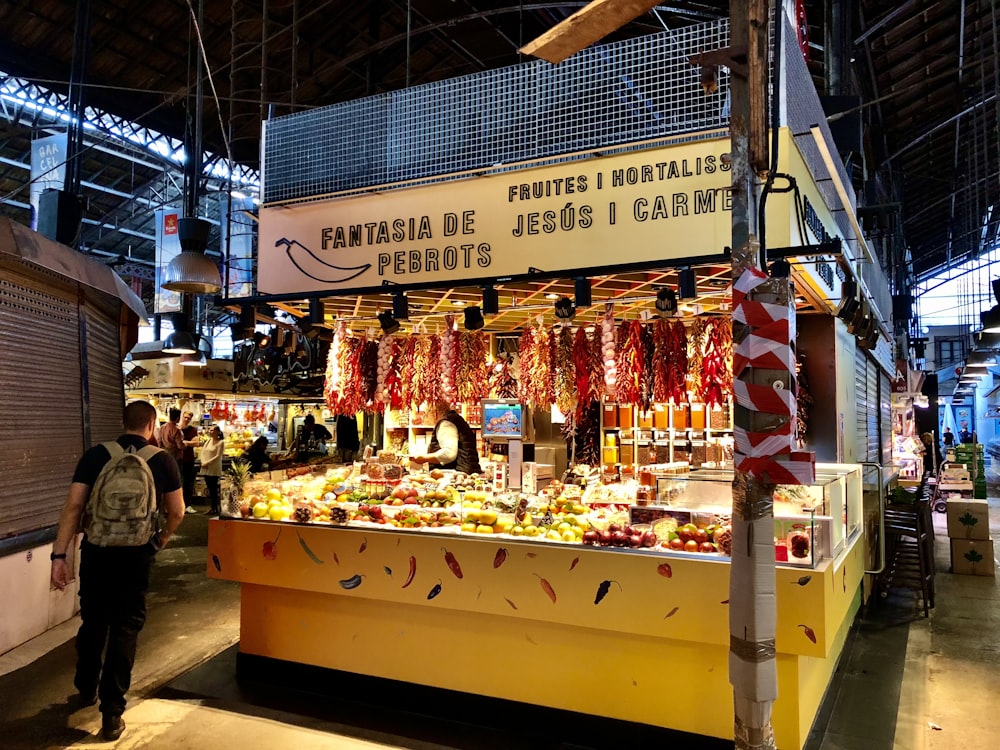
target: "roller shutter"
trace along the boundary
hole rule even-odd
[[[76,292],[64,289],[55,277],[39,279],[20,274],[5,264],[0,266],[0,343],[8,352],[0,357],[0,466],[4,486],[0,494],[0,534],[4,537],[57,524],[76,463],[83,449],[81,390],[80,329]]]
[[[885,431],[886,416],[885,412],[888,402],[888,379],[864,349],[857,348],[855,359],[856,429],[857,430],[856,457],[858,461],[883,462],[882,435],[892,434]],[[886,380],[885,388],[881,384],[881,380]]]
[[[88,300],[84,315],[85,325],[82,339],[85,343],[87,383],[87,398],[91,445],[111,440],[121,434],[124,403],[124,390],[119,341],[119,328],[120,302],[115,301],[114,311],[98,309]]]

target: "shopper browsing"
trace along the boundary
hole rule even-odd
[[[207,440],[200,451],[201,473],[204,478],[210,501],[209,515],[217,515],[221,513],[219,486],[220,478],[222,474],[222,464],[225,445],[224,436],[221,428],[216,425],[210,428]]]
[[[103,740],[116,740],[126,727],[122,719],[136,651],[138,635],[145,623],[146,597],[153,557],[169,540],[185,516],[178,465],[166,451],[147,445],[157,423],[155,408],[144,400],[127,404],[124,413],[124,433],[114,441],[92,447],[79,459],[60,519],[51,557],[51,582],[62,590],[70,579],[67,557],[76,551],[75,538],[78,528],[85,532],[80,548],[79,588],[81,625],[76,640],[77,660],[74,684],[79,693],[78,702],[89,706],[100,700]],[[165,526],[157,529],[158,511],[165,513]]]

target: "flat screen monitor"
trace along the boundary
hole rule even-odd
[[[482,404],[482,435],[484,439],[496,440],[525,439],[525,429],[526,411],[519,401],[512,399],[483,399]]]

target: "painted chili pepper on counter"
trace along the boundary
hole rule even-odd
[[[612,583],[614,583],[619,586],[619,589],[623,590],[619,582],[612,580],[604,580],[599,585],[595,597],[594,604],[597,605],[605,598],[609,591]]]
[[[333,553],[333,558],[336,564],[339,566],[340,562],[339,563],[339,558],[336,552]]]
[[[221,572],[221,563],[217,555],[213,554],[212,559],[213,564],[217,571],[217,572]]]
[[[679,607],[675,606],[665,615],[663,619],[667,619],[675,615],[679,609]]]
[[[357,574],[347,579],[342,579],[338,581],[339,585],[346,590],[351,590],[357,588],[362,582],[363,578],[363,574]]]
[[[384,571],[387,575],[391,577],[392,575],[392,570],[391,568],[387,566],[383,566]]]
[[[506,560],[508,555],[508,551],[504,548],[500,547],[497,551],[493,562],[493,566],[495,569],[500,567]]]
[[[657,566],[657,570],[658,574],[668,579],[672,577],[672,569],[669,563],[665,562]]]
[[[442,589],[442,584],[440,581],[428,592],[427,599],[429,600],[433,599],[441,593]]]
[[[364,537],[359,547],[358,554],[362,553],[366,550],[368,542],[367,537]]]
[[[797,626],[803,628],[804,634],[813,644],[817,643],[817,639],[814,631],[809,627],[805,625],[801,624]]]
[[[547,580],[536,573],[533,574],[539,578],[541,588],[554,604],[557,599],[556,593],[551,585]]]
[[[416,557],[411,555],[409,559],[409,567],[408,574],[404,583],[403,582],[402,588],[408,587],[412,582],[414,578],[416,570]]]
[[[810,575],[804,575],[792,583],[800,586],[804,586],[808,584],[811,580],[812,576]]]
[[[457,578],[462,579],[463,577],[463,573],[461,567],[453,553],[452,553],[445,548],[441,548],[444,552],[445,561],[448,567]]]
[[[517,610],[518,608],[516,604],[511,600],[510,599],[505,597],[504,599],[512,609]]]
[[[265,560],[275,560],[277,554],[276,545],[280,537],[282,529],[280,527],[274,541],[266,541],[262,546],[262,554]]]
[[[575,557],[571,563],[568,571],[572,571],[578,564],[580,560],[580,558],[579,557]]]
[[[324,564],[324,561],[317,556],[310,548],[306,542],[296,529],[296,534],[301,547],[312,561],[317,564]]]

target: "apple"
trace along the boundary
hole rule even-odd
[[[699,544],[698,551],[704,553],[715,553],[717,548],[710,542],[706,541]]]
[[[611,524],[608,528],[608,531],[613,534],[614,533],[622,530],[622,529],[619,525],[615,524]]]
[[[620,529],[611,533],[611,541],[614,546],[622,547],[628,545],[628,536]]]
[[[610,530],[602,530],[599,534],[599,543],[603,546],[609,546],[612,541],[612,534]]]
[[[685,542],[677,536],[668,540],[667,545],[670,550],[680,551],[684,550]]]
[[[376,505],[368,507],[368,513],[371,518],[375,520],[383,519],[383,512],[381,506]]]
[[[269,514],[270,507],[267,502],[262,501],[255,503],[252,509],[253,516],[256,518],[263,518]]]
[[[562,541],[567,542],[576,542],[577,540],[576,534],[570,529],[568,529],[562,532]]]
[[[482,523],[476,526],[476,533],[483,534],[490,534],[494,533],[493,525],[487,525]]]
[[[700,545],[709,541],[709,536],[708,532],[704,529],[697,529],[693,537],[694,541],[698,542]]]
[[[683,549],[687,552],[698,552],[699,548],[699,544],[693,539],[688,539],[684,544]]]
[[[657,538],[656,534],[651,530],[647,530],[642,535],[641,542],[643,547],[654,547],[657,542]]]
[[[634,548],[642,546],[642,534],[637,532],[632,534],[628,536],[629,545]]]
[[[589,530],[584,533],[582,539],[584,543],[588,545],[594,545],[599,543],[600,539],[600,535],[597,531],[593,530]]]

